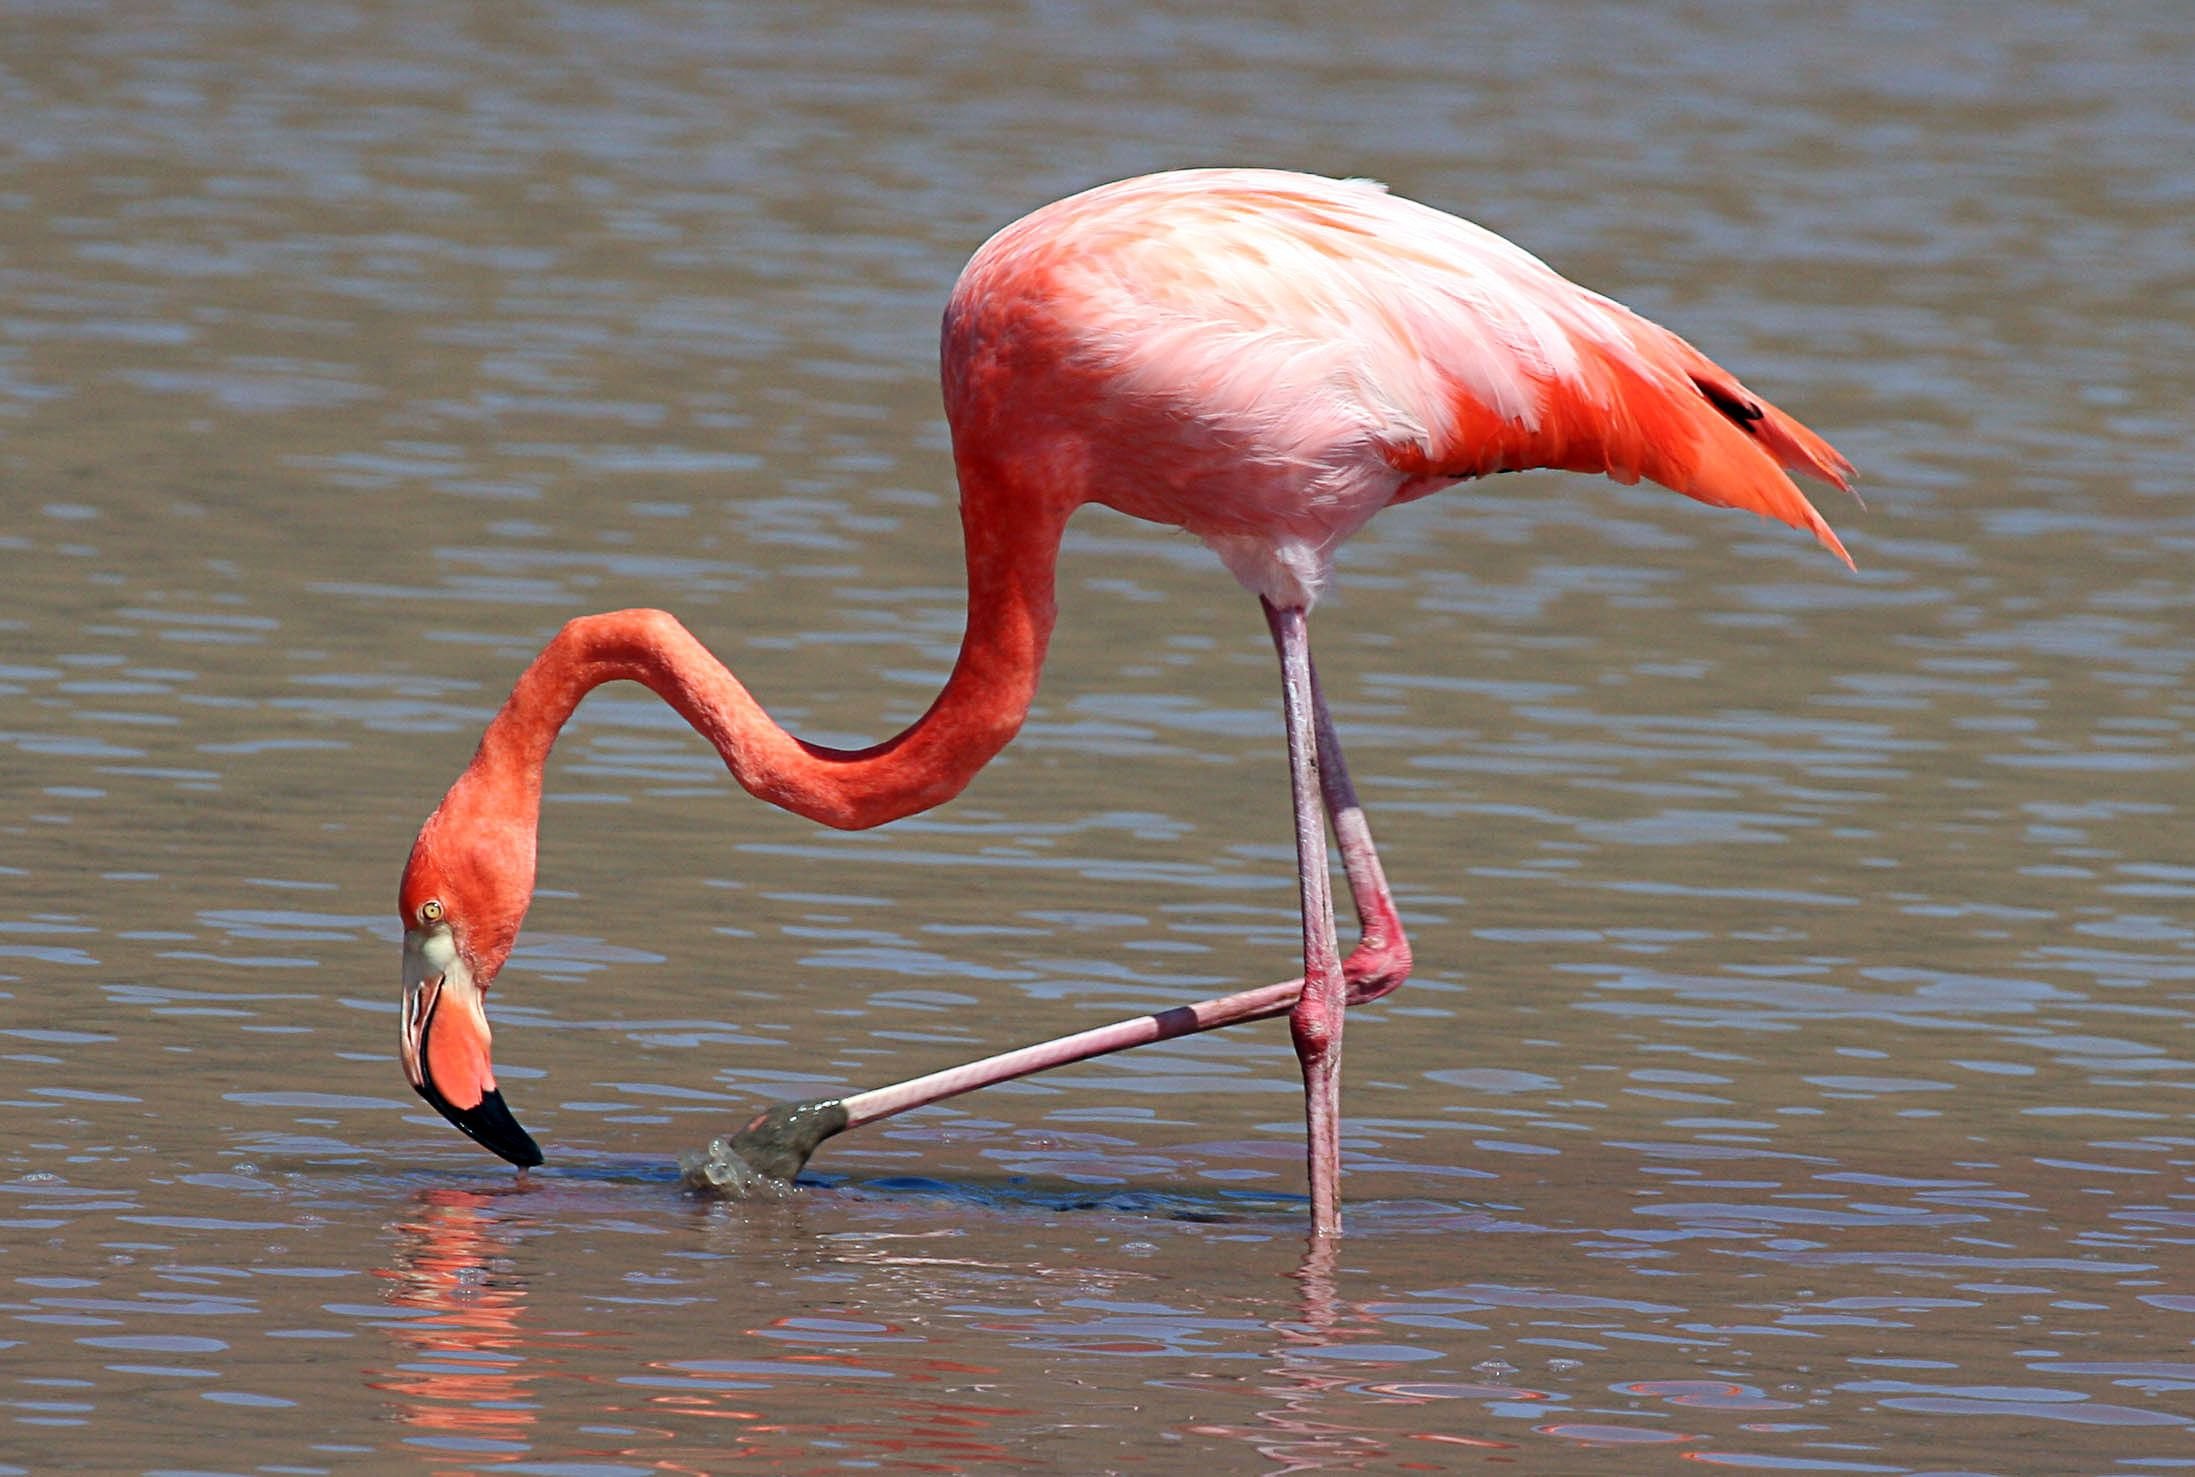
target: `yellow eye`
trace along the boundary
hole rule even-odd
[[[420,922],[424,924],[438,923],[444,916],[444,906],[439,899],[430,899],[419,906],[418,915]]]

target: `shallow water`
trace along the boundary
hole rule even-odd
[[[799,7],[567,6],[469,19],[436,7],[0,6],[0,810],[0,1470],[331,1472],[402,1460],[437,1470],[1423,1470],[2160,1471],[2195,1466],[2195,962],[2189,501],[2195,47],[2177,6],[1803,6],[1430,6],[1212,17],[1186,7]],[[1251,606],[1193,542],[1092,511],[1070,532],[1053,666],[1024,737],[952,807],[871,834],[831,834],[747,801],[673,715],[633,689],[590,699],[553,763],[539,902],[495,1002],[502,1086],[551,1162],[518,1179],[418,1104],[397,1071],[395,878],[409,840],[524,661],[568,615],[641,603],[676,610],[798,731],[830,742],[875,739],[922,711],[960,632],[958,539],[933,374],[936,312],[966,253],[1018,212],[1104,177],[1221,160],[1365,173],[1490,225],[1692,337],[1859,462],[1869,506],[1823,500],[1862,566],[1850,576],[1796,535],[1651,490],[1513,477],[1390,512],[1353,546],[1317,626],[1322,665],[1420,962],[1413,984],[1350,1023],[1345,1241],[1306,1253],[1294,1063],[1277,1023],[1169,1043],[843,1136],[789,1200],[710,1205],[677,1190],[669,1161],[769,1101],[845,1090],[1293,972],[1291,856],[1271,657]]]

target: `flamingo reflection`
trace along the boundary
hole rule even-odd
[[[1339,1242],[1313,1237],[1296,1272],[1298,1296],[1292,1317],[1267,1322],[1276,1342],[1266,1380],[1252,1388],[1262,1403],[1248,1423],[1192,1426],[1193,1434],[1239,1439],[1272,1465],[1261,1468],[1262,1477],[1318,1472],[1451,1470],[1459,1447],[1489,1452],[1515,1451],[1515,1442],[1434,1429],[1413,1429],[1386,1410],[1371,1417],[1371,1407],[1419,1406],[1431,1413],[1456,1408],[1449,1402],[1430,1399],[1402,1383],[1366,1383],[1366,1374],[1378,1364],[1337,1355],[1353,1343],[1365,1346],[1392,1341],[1393,1333],[1370,1307],[1342,1299],[1338,1283]],[[1518,1391],[1519,1398],[1545,1398],[1532,1392]]]
[[[392,1367],[369,1372],[369,1386],[390,1395],[413,1448],[460,1453],[467,1469],[586,1456],[672,1473],[707,1473],[745,1464],[786,1471],[811,1469],[818,1440],[900,1466],[946,1471],[1012,1462],[1013,1454],[991,1431],[1001,1419],[1028,1417],[1028,1409],[991,1404],[976,1393],[999,1379],[1002,1371],[938,1358],[919,1336],[890,1324],[858,1325],[863,1340],[909,1343],[905,1356],[885,1360],[822,1349],[837,1337],[813,1337],[819,1320],[854,1329],[864,1310],[809,1307],[750,1326],[717,1326],[706,1343],[679,1351],[677,1332],[659,1343],[644,1325],[607,1330],[545,1325],[517,1253],[535,1222],[516,1210],[526,1192],[445,1189],[423,1191],[409,1216],[395,1223],[396,1242],[384,1301],[401,1315],[382,1322],[399,1350]],[[574,1421],[613,1423],[615,1443],[583,1449],[572,1444]]]
[[[414,1216],[396,1223],[397,1247],[393,1266],[375,1273],[390,1283],[385,1301],[412,1314],[385,1325],[403,1354],[396,1367],[368,1384],[395,1397],[404,1423],[436,1435],[466,1439],[469,1461],[490,1464],[514,1460],[527,1449],[526,1435],[538,1416],[529,1388],[539,1376],[527,1367],[522,1326],[527,1288],[509,1263],[509,1223],[492,1211],[494,1196],[474,1191],[438,1189],[420,1195]],[[510,1448],[502,1454],[470,1445],[485,1439]]]

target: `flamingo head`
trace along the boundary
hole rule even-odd
[[[423,827],[407,863],[399,892],[399,911],[404,929],[400,1054],[406,1076],[420,1096],[467,1136],[521,1169],[543,1163],[543,1153],[506,1107],[493,1075],[484,993],[510,953],[532,891],[534,860],[533,827],[468,819],[461,785]]]

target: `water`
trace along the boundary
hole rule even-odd
[[[315,1472],[384,1464],[582,1474],[677,1470],[1635,1470],[1676,1460],[1790,1472],[2166,1471],[2195,1465],[2195,1259],[2189,508],[2195,49],[2177,6],[1797,5],[1424,6],[1212,16],[1187,7],[591,7],[0,7],[0,573],[0,1470]],[[502,1086],[551,1162],[520,1182],[412,1099],[395,1068],[395,877],[410,838],[523,662],[567,615],[640,603],[675,609],[796,729],[829,742],[880,737],[927,704],[960,631],[959,552],[933,376],[936,314],[957,266],[991,228],[1080,185],[1166,165],[1227,161],[1364,173],[1480,220],[1679,329],[1826,433],[1864,469],[1869,507],[1823,501],[1862,565],[1856,578],[1783,529],[1582,478],[1508,478],[1389,513],[1350,549],[1318,649],[1419,957],[1419,978],[1350,1026],[1345,1242],[1306,1254],[1292,1063],[1279,1025],[1171,1043],[845,1135],[789,1201],[715,1206],[678,1193],[669,1161],[765,1102],[843,1090],[1292,972],[1290,858],[1272,665],[1255,612],[1194,543],[1094,511],[1071,531],[1055,660],[1026,735],[951,808],[865,836],[827,834],[741,797],[676,718],[635,691],[591,699],[554,761],[538,904],[495,1005]]]

